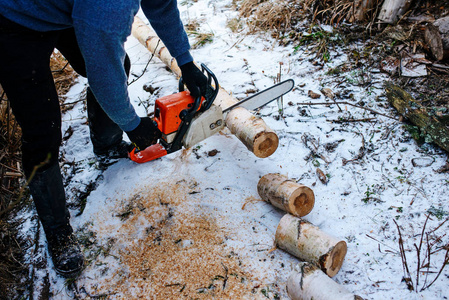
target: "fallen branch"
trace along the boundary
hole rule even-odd
[[[331,103],[327,102],[313,103],[314,102],[297,103],[297,105],[323,105],[342,104],[347,105],[370,111],[370,112],[392,119],[397,120],[397,119],[388,115],[381,113],[370,108],[365,107],[354,104],[349,102],[343,101],[339,102],[335,102]]]
[[[385,87],[388,101],[397,109],[399,113],[415,125],[419,127],[422,133],[443,149],[449,152],[449,129],[435,117],[430,115],[423,106],[412,98],[411,95],[400,88],[388,82]]]

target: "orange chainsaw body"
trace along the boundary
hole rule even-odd
[[[155,103],[154,118],[158,128],[162,135],[159,142],[139,151],[134,148],[129,154],[130,159],[138,163],[144,163],[164,156],[175,151],[182,149],[183,145],[183,140],[191,125],[192,121],[199,110],[205,111],[210,108],[218,92],[218,81],[214,74],[203,64],[201,64],[201,71],[207,75],[207,79],[208,85],[205,92],[206,97],[196,98],[192,97],[188,91],[184,91],[184,83],[181,76],[179,83],[179,88],[180,92],[157,99]],[[214,85],[211,84],[213,78]]]
[[[156,100],[155,104],[154,119],[157,123],[159,129],[163,134],[168,135],[172,133],[177,131],[182,121],[180,115],[183,110],[191,108],[193,105],[195,100],[188,91],[181,92],[159,98]],[[201,99],[201,103],[205,99]]]

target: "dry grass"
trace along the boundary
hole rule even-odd
[[[239,9],[241,16],[247,18],[252,31],[263,30],[269,30],[274,32],[274,36],[277,37],[281,34],[287,33],[294,29],[295,25],[304,20],[308,20],[314,23],[318,22],[326,24],[338,25],[344,21],[353,22],[356,9],[355,4],[358,1],[342,0],[298,0],[294,1],[288,0],[277,1],[251,0],[243,0],[240,5]],[[365,22],[373,23],[383,0],[377,0],[373,7],[368,9],[363,16]]]
[[[65,95],[74,84],[76,79],[78,75],[74,72],[73,68],[69,65],[67,61],[60,52],[55,51],[52,56],[50,62],[55,84],[56,89],[58,93],[61,105],[65,99]],[[61,106],[62,112],[71,107]]]
[[[19,283],[21,278],[25,275],[26,270],[20,263],[22,253],[19,244],[16,240],[17,233],[11,224],[7,222],[7,210],[12,202],[16,199],[19,188],[22,175],[20,168],[20,129],[14,119],[11,112],[5,95],[0,87],[1,100],[0,105],[0,143],[1,147],[0,156],[0,234],[0,299],[16,298],[25,287]]]
[[[0,291],[0,299],[13,299],[19,297],[26,290],[27,267],[21,264],[23,252],[20,245],[21,241],[17,237],[17,231],[14,224],[9,221],[11,214],[23,205],[23,199],[19,199],[19,191],[22,184],[23,186],[24,177],[21,166],[21,130],[13,115],[8,102],[7,97],[0,85],[0,178]],[[51,66],[58,94],[62,97],[70,88],[74,83],[76,76],[71,67],[66,66],[67,62],[59,53],[55,53],[51,59]]]
[[[244,0],[241,5],[239,10],[242,17],[248,18],[248,22],[253,32],[260,30],[267,30],[279,32],[285,32],[290,30],[292,26],[301,15],[301,8],[293,1],[278,1],[274,2],[268,1],[248,0]]]

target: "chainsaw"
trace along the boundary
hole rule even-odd
[[[137,152],[135,147],[129,154],[130,159],[138,163],[143,163],[154,160],[184,148],[189,148],[222,130],[225,125],[224,121],[228,112],[237,107],[242,107],[250,110],[254,110],[263,106],[279,98],[292,90],[294,86],[294,81],[290,79],[279,83],[242,100],[224,109],[219,106],[213,104],[219,90],[219,85],[216,76],[203,64],[201,64],[202,71],[207,77],[208,82],[205,96],[195,98],[191,96],[189,92],[184,90],[184,84],[181,76],[179,83],[179,92],[171,95],[162,97],[156,100],[154,112],[154,120],[162,135],[158,143],[152,145],[143,150]]]

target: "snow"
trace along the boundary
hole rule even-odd
[[[446,268],[433,285],[422,292],[410,292],[402,280],[404,273],[398,246],[399,235],[394,220],[400,225],[412,278],[416,284],[416,252],[413,245],[419,243],[427,212],[432,207],[446,213],[449,175],[434,171],[445,164],[446,154],[430,145],[418,146],[406,131],[394,110],[388,104],[381,84],[389,79],[380,73],[357,74],[348,72],[337,77],[326,74],[327,70],[346,62],[347,56],[333,51],[330,63],[313,65],[314,54],[301,49],[296,53],[291,46],[281,47],[266,33],[252,35],[244,31],[235,34],[226,26],[227,21],[239,16],[229,1],[199,0],[188,5],[179,5],[184,22],[199,19],[203,31],[213,33],[213,41],[191,52],[195,60],[208,66],[216,75],[221,85],[237,98],[245,97],[248,90],[261,90],[272,85],[280,69],[283,79],[293,78],[296,83],[295,90],[283,97],[284,117],[279,118],[278,105],[274,102],[261,109],[258,113],[280,138],[279,149],[266,159],[257,158],[235,137],[226,129],[202,142],[192,149],[179,151],[152,162],[140,165],[123,158],[103,172],[99,170],[91,149],[85,107],[81,101],[63,115],[63,133],[71,126],[75,133],[60,148],[65,160],[73,165],[63,164],[66,179],[70,176],[66,189],[69,204],[77,203],[77,192],[92,182],[97,186],[87,197],[84,212],[73,207],[71,221],[79,237],[86,233],[94,244],[91,248],[83,246],[89,264],[75,283],[75,290],[68,287],[64,279],[56,275],[48,258],[50,290],[53,299],[88,298],[93,295],[108,295],[109,299],[133,299],[145,292],[148,299],[155,299],[153,287],[134,276],[134,266],[125,264],[126,256],[144,249],[149,227],[158,228],[164,221],[168,208],[154,200],[159,197],[167,200],[174,213],[174,220],[166,226],[175,230],[181,215],[207,220],[223,240],[221,252],[235,255],[243,264],[239,274],[247,274],[247,283],[255,293],[222,297],[229,299],[288,299],[285,287],[288,277],[299,260],[279,249],[272,251],[277,224],[285,213],[258,199],[257,184],[259,178],[268,173],[281,173],[312,188],[316,198],[314,210],[304,218],[329,234],[347,242],[348,252],[341,270],[333,279],[349,291],[366,299],[447,299],[449,274]],[[154,57],[143,76],[129,86],[129,94],[140,116],[152,111],[154,99],[177,91],[177,79]],[[132,63],[131,80],[142,74],[151,54],[131,36],[125,44]],[[342,94],[336,101],[363,102],[368,107],[392,118],[373,114],[366,110],[343,104],[338,107],[325,97],[313,100],[307,96],[309,89],[317,93],[325,87]],[[75,102],[81,97],[87,81],[81,78],[67,96],[66,102]],[[193,263],[198,239],[187,237],[178,244],[184,250],[191,250]],[[443,261],[444,250],[432,255],[430,270],[437,273]],[[303,140],[304,134],[314,138],[319,144],[315,158]],[[356,84],[367,74],[375,84],[368,88]],[[426,232],[443,222],[433,215],[428,223]],[[318,167],[330,178],[324,185],[315,174]],[[331,122],[346,119],[375,118],[370,122]],[[152,85],[157,91],[152,95],[143,89],[143,85]],[[325,144],[337,142],[334,152],[325,149]],[[29,221],[21,227],[24,233],[33,227]],[[300,105],[309,102],[328,102],[328,105]],[[206,292],[198,293],[197,298],[214,298]],[[131,212],[131,217],[119,217],[128,207]],[[441,236],[449,228],[446,223],[439,231]],[[207,154],[212,150],[220,151],[214,157]],[[425,275],[421,274],[420,287],[424,285]],[[440,245],[447,244],[447,237],[443,236]],[[412,159],[427,162],[413,165]],[[365,151],[360,159],[355,159],[360,151]],[[173,299],[183,298],[180,291]],[[432,272],[426,282],[435,278]],[[122,281],[130,275],[126,286]],[[41,236],[40,245],[46,245]]]

